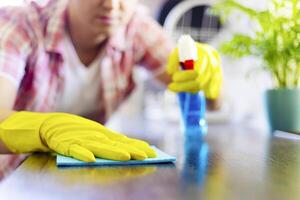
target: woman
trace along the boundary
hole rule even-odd
[[[88,162],[95,162],[95,156],[114,160],[143,159],[156,156],[155,152],[146,142],[126,137],[101,125],[134,89],[134,82],[132,78],[133,67],[139,64],[149,70],[154,77],[166,84],[170,83],[169,88],[176,92],[196,92],[201,89],[208,90],[213,87],[214,92],[208,92],[210,98],[214,98],[218,95],[221,82],[221,73],[219,59],[216,52],[209,47],[199,45],[199,56],[208,58],[201,75],[199,70],[185,72],[179,71],[176,51],[169,56],[172,48],[172,44],[158,24],[147,16],[136,0],[50,0],[44,8],[33,2],[25,7],[5,8],[0,11],[0,109],[0,153],[23,153],[37,151],[53,151]],[[94,120],[87,119],[78,115],[84,116]],[[207,78],[203,80],[203,72]],[[171,81],[171,76],[177,77]]]

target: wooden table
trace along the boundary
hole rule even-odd
[[[171,164],[146,166],[74,168],[57,168],[55,164],[55,157],[47,154],[35,154],[30,157],[10,176],[0,184],[0,199],[20,199],[24,200],[45,199],[54,200],[101,199],[126,199],[130,200],[137,199],[147,199],[151,200],[160,199],[166,200],[183,199],[256,199],[268,199],[273,200],[300,199],[300,140],[277,137],[271,137],[254,129],[235,125],[210,126],[208,134],[204,141],[185,142],[184,137],[177,124],[168,123],[163,125],[155,122],[143,122],[124,123],[123,132],[144,138],[170,154],[177,156],[177,163]]]

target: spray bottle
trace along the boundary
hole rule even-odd
[[[183,128],[186,135],[189,135],[197,133],[199,137],[207,134],[207,125],[205,117],[206,109],[206,102],[205,97],[203,91],[196,93],[190,93],[184,92],[178,93],[179,102],[182,116]],[[178,46],[179,57],[180,65],[182,70],[194,70],[194,65],[198,58],[198,52],[196,44],[192,37],[188,35],[184,35],[179,38],[177,46]]]

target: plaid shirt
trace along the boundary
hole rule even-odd
[[[66,10],[67,0],[50,0],[47,5],[43,7],[34,2],[22,7],[8,7],[0,9],[0,76],[4,76],[16,83],[19,89],[14,107],[15,110],[24,110],[44,112],[50,112],[55,111],[59,101],[64,91],[64,70],[65,64],[63,56],[64,47],[62,43],[67,20],[66,19]],[[132,91],[135,85],[132,76],[133,68],[137,65],[143,66],[154,74],[158,74],[163,72],[167,57],[171,49],[172,45],[159,25],[152,19],[143,12],[137,11],[127,26],[123,28],[114,36],[109,39],[103,50],[104,58],[99,61],[100,75],[100,91],[94,91],[99,93],[99,104],[97,115],[97,121],[103,123],[120,104]],[[11,166],[15,166],[15,161],[7,161]],[[9,169],[2,166],[0,169]],[[13,155],[11,159],[17,159]]]

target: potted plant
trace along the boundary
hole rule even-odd
[[[268,9],[262,11],[258,11],[243,5],[233,0],[226,0],[217,4],[213,7],[213,11],[219,15],[225,21],[228,15],[234,10],[245,14],[253,23],[252,32],[251,36],[246,34],[234,34],[231,40],[222,44],[220,48],[222,53],[236,57],[256,56],[264,61],[261,67],[269,73],[273,82],[273,87],[265,92],[265,103],[269,125],[271,131],[280,130],[292,132],[300,134],[300,1],[296,0],[271,0]]]

